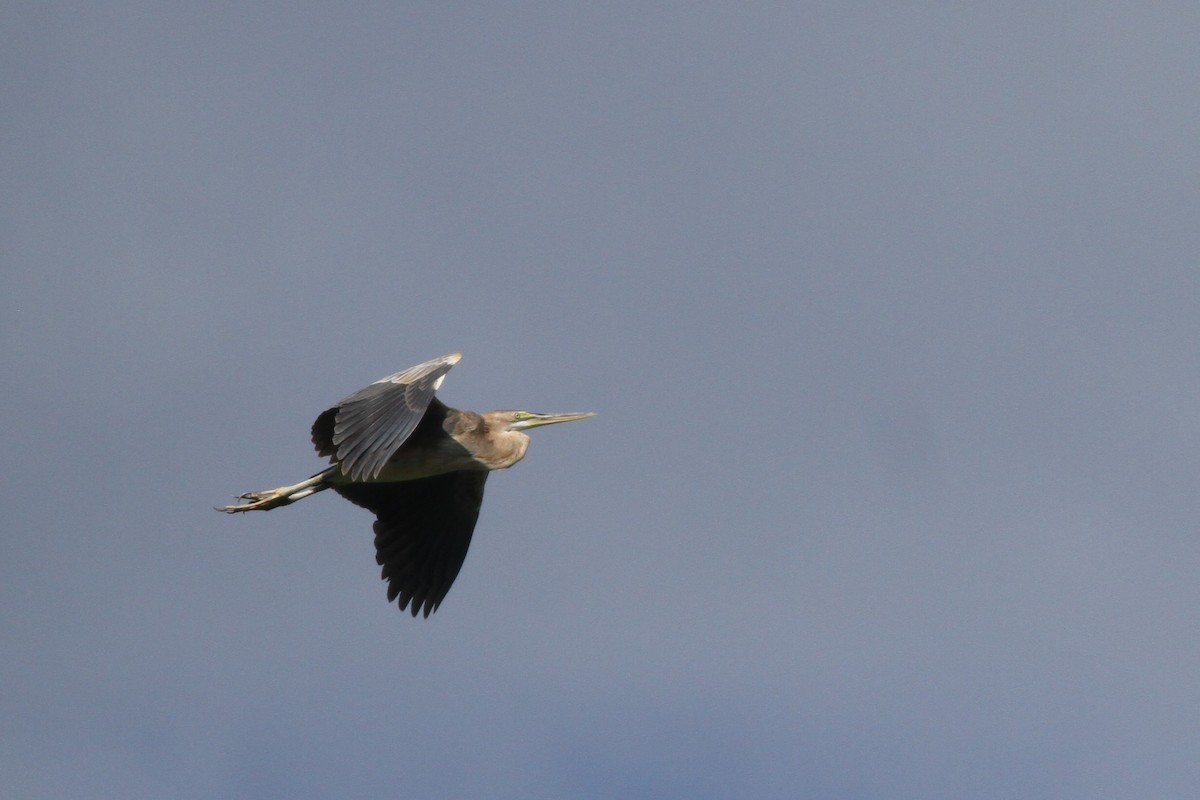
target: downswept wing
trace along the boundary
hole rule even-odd
[[[453,354],[426,362],[382,379],[349,396],[319,416],[312,427],[312,440],[320,455],[332,457],[352,481],[374,478],[416,427],[430,404],[446,373],[461,358],[460,354]]]
[[[373,512],[377,517],[374,527],[377,562],[382,568],[382,578],[388,582],[388,603],[398,599],[401,611],[410,604],[413,617],[422,612],[425,618],[440,605],[458,574],[465,559],[482,501],[487,471],[457,471],[422,479],[386,484],[367,483],[335,485],[334,490],[350,501]]]

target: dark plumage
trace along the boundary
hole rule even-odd
[[[493,411],[482,414],[449,408],[433,397],[444,377],[461,356],[454,354],[424,363],[371,384],[319,415],[312,427],[312,441],[319,455],[328,457],[332,466],[297,484],[239,496],[247,502],[218,509],[230,513],[276,508],[329,488],[378,517],[374,525],[377,560],[388,583],[388,601],[427,617],[442,602],[463,564],[477,520],[488,471],[510,467],[524,457],[529,441],[524,429],[590,417],[590,413],[544,414],[522,411]]]

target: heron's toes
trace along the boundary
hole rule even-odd
[[[267,510],[286,503],[286,498],[282,496],[275,490],[259,492],[249,492],[239,495],[237,499],[244,500],[248,502],[221,507],[217,509],[226,513],[237,513],[255,510]]]

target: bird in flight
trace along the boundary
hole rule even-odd
[[[294,485],[239,495],[240,503],[217,509],[231,514],[278,508],[330,488],[345,498],[377,515],[374,530],[377,562],[388,585],[388,603],[399,599],[399,608],[426,617],[439,607],[463,564],[477,520],[489,471],[509,468],[523,458],[529,445],[526,429],[591,417],[592,413],[548,414],[514,410],[490,411],[482,414],[450,408],[434,397],[448,372],[462,357],[457,353],[437,358],[374,382],[323,412],[312,425],[311,438],[319,455],[330,458],[331,466]]]

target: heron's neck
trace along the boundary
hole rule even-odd
[[[483,464],[490,470],[495,470],[508,468],[520,461],[526,453],[529,443],[529,437],[520,431],[503,431],[495,434],[489,438],[489,446],[482,448],[475,453],[476,460]]]

